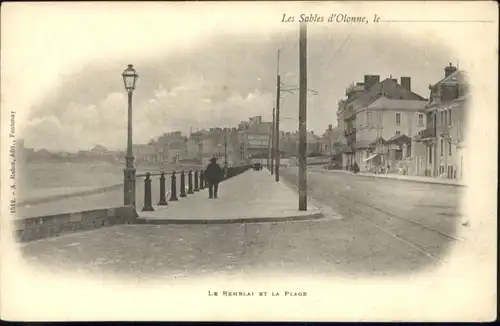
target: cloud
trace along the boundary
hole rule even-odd
[[[276,75],[276,44],[259,41],[252,42],[234,38],[229,42],[225,39],[191,49],[181,55],[155,60],[149,59],[135,64],[139,74],[138,85],[133,98],[133,143],[145,143],[165,132],[180,131],[186,134],[191,130],[214,127],[234,127],[241,121],[260,114],[264,120],[271,121],[272,109],[275,105]],[[401,41],[361,35],[352,38],[333,61],[332,56],[347,36],[335,33],[335,42],[325,42],[323,35],[310,35],[308,49],[308,87],[319,92],[317,96],[307,96],[307,127],[321,133],[330,124],[336,124],[337,101],[345,95],[345,86],[354,81],[360,81],[366,73],[380,74],[382,79],[389,76],[412,76],[412,89],[424,96],[428,83],[438,80],[442,74],[442,62],[447,62],[446,52],[424,48],[417,41],[413,47]],[[109,148],[123,149],[126,145],[127,125],[127,99],[118,72],[124,67],[95,65],[90,68],[82,69],[58,88],[35,109],[25,139],[26,146],[37,148],[85,149],[100,144]],[[284,88],[298,88],[298,68],[297,41],[295,37],[288,43],[284,42],[280,60],[280,68]],[[298,91],[294,94],[286,93],[281,100],[281,117],[298,118]],[[373,50],[378,48],[381,42],[386,42],[391,51],[382,55],[373,56]],[[297,120],[282,121],[282,130],[293,131],[297,129]],[[412,65],[407,64],[409,55],[413,58]]]
[[[217,94],[218,85],[207,82],[201,75],[185,74],[181,84],[168,89],[160,83],[150,97],[133,99],[133,143],[145,143],[163,133],[178,130],[188,133],[191,127],[195,130],[215,126],[236,126],[240,121],[245,120],[250,116],[262,115],[269,120],[274,94],[255,90],[246,94],[235,91]],[[85,105],[72,102],[68,103],[63,110],[57,110],[57,115],[38,116],[30,120],[24,137],[27,145],[36,149],[45,148],[51,150],[77,151],[90,148],[99,144],[111,149],[123,149],[126,143],[127,127],[127,99],[125,94],[113,92],[93,104]]]

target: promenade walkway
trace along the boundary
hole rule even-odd
[[[458,180],[450,179],[433,178],[433,177],[418,176],[400,175],[402,174],[392,173],[385,174],[383,173],[379,174],[364,172],[360,172],[355,175],[366,177],[378,178],[393,179],[403,181],[424,183],[435,184],[447,185],[454,186],[467,186],[466,184]],[[339,173],[350,174],[354,175],[354,173],[350,171],[340,170],[327,170],[322,166],[314,166],[312,167],[308,167],[309,170],[314,171],[329,173]]]
[[[179,201],[169,202],[167,206],[154,206],[155,211],[149,212],[141,212],[138,206],[139,219],[148,224],[164,224],[177,223],[181,224],[192,223],[200,223],[263,222],[294,220],[317,218],[324,216],[324,209],[316,203],[309,203],[307,211],[298,211],[298,195],[294,189],[281,182],[277,182],[267,172],[251,170],[221,183],[219,187],[219,199],[208,199],[208,189],[204,189],[186,198],[179,198]]]

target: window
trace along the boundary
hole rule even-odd
[[[441,111],[440,116],[440,124],[444,124],[444,113],[445,112]]]
[[[424,115],[420,113],[418,115],[418,124],[419,126],[423,126],[424,124]]]
[[[396,113],[396,125],[400,125],[401,123],[401,113]]]
[[[448,116],[447,118],[448,115],[448,112],[446,111],[444,111],[444,124],[447,125],[448,123],[447,124],[448,118],[447,120]]]
[[[367,126],[371,126],[371,118],[372,114],[371,112],[367,112],[367,118],[366,122]]]
[[[441,139],[440,142],[440,155],[442,158],[443,154],[443,148],[444,142],[443,144],[443,139]]]
[[[449,123],[450,127],[452,124],[452,116],[451,107],[448,111],[448,115]]]
[[[400,131],[396,131],[396,135],[400,135]]]
[[[450,156],[452,156],[452,149],[451,142],[448,142],[448,156],[452,157]]]
[[[429,163],[432,163],[432,156],[433,146],[429,146],[428,149],[429,147]]]

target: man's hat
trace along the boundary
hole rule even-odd
[[[212,162],[216,162],[217,160],[217,158],[215,157],[213,157],[209,160]]]

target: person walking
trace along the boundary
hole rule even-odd
[[[204,175],[208,184],[209,192],[209,197],[210,199],[214,198],[218,198],[218,190],[219,182],[222,181],[223,177],[223,171],[219,164],[217,164],[217,160],[214,156],[210,161],[210,163],[207,167]]]
[[[356,175],[359,171],[359,167],[355,161],[353,167],[353,171]]]

